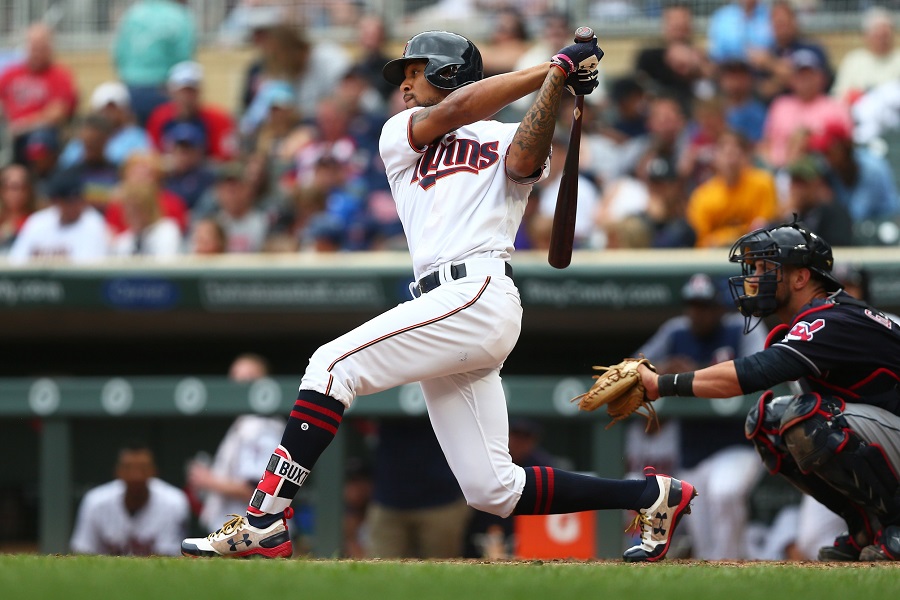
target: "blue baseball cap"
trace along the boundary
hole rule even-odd
[[[70,168],[54,172],[47,181],[46,192],[47,196],[50,200],[67,202],[77,200],[82,197],[83,189],[83,181],[81,175],[75,170]]]

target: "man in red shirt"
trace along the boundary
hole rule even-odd
[[[14,161],[26,163],[26,147],[29,133],[41,129],[58,129],[67,123],[73,114],[77,104],[77,91],[72,75],[68,69],[54,61],[52,30],[44,24],[33,24],[28,29],[26,39],[26,57],[22,62],[12,65],[0,75],[0,103],[14,143]]]
[[[222,109],[204,104],[202,100],[203,69],[200,64],[190,61],[184,61],[173,66],[169,73],[168,88],[171,100],[155,109],[147,122],[147,130],[156,148],[162,152],[171,151],[164,144],[168,132],[180,123],[187,122],[194,124],[204,133],[207,157],[217,161],[229,160],[235,156],[237,151],[235,125],[231,116]]]

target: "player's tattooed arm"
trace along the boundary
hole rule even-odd
[[[519,179],[532,177],[538,173],[549,155],[560,105],[561,95],[565,78],[559,69],[551,68],[534,102],[521,122],[512,140],[507,161],[507,170],[510,176]]]

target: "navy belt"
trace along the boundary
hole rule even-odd
[[[420,279],[417,283],[416,287],[421,295],[427,293],[440,286],[442,282],[440,280],[439,271],[435,271]],[[463,278],[467,276],[466,265],[464,263],[456,265],[451,265],[450,270],[451,279],[455,280]],[[513,278],[513,269],[510,263],[506,262],[504,267],[506,276]]]

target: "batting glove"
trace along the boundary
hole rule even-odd
[[[597,37],[595,36],[588,42],[581,42],[573,44],[562,49],[551,59],[551,63],[563,69],[567,76],[571,75],[579,70],[590,71],[596,70],[604,54],[597,44]]]
[[[599,83],[598,77],[600,72],[597,69],[590,71],[578,69],[575,73],[569,74],[565,81],[565,89],[575,96],[583,96],[592,93],[598,87]]]

